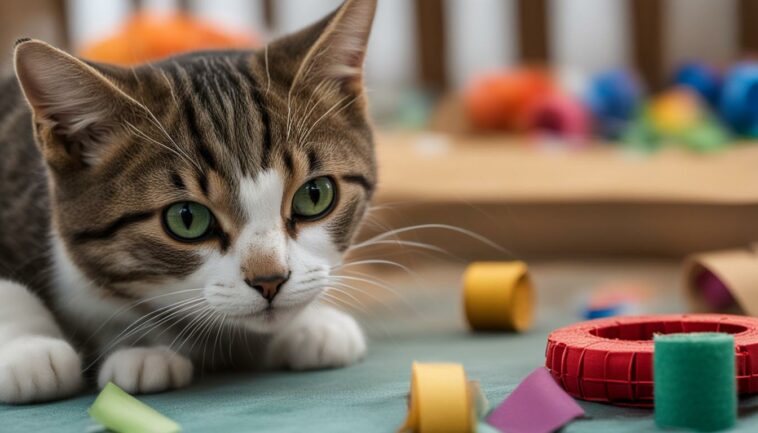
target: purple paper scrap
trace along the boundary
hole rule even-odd
[[[583,416],[584,411],[556,382],[546,368],[540,367],[527,376],[507,398],[491,413],[487,420],[490,424],[504,433],[549,433],[557,430],[575,418]]]

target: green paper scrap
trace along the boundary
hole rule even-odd
[[[477,381],[469,381],[469,389],[472,396],[473,396],[475,413],[477,419],[481,419],[488,415],[491,409],[489,402],[486,396],[482,391],[480,383]]]
[[[484,422],[480,422],[477,426],[476,432],[479,433],[501,433],[501,431],[496,428],[491,426],[488,424]]]
[[[700,431],[716,431],[731,428],[737,421],[737,394],[735,374],[735,344],[733,335],[722,333],[686,333],[686,334],[654,335],[654,392],[655,422],[662,427],[674,427]]]
[[[117,433],[176,433],[181,431],[181,427],[175,422],[130,395],[114,384],[109,382],[102,390],[89,410],[89,415],[110,430]]]

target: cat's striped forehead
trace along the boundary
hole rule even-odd
[[[133,70],[135,87],[128,90],[151,111],[165,131],[157,131],[152,122],[147,122],[130,137],[123,162],[128,168],[113,170],[120,173],[148,172],[152,169],[165,172],[177,189],[189,190],[235,208],[233,213],[240,214],[240,205],[236,201],[241,177],[254,178],[263,171],[274,168],[294,187],[315,176],[330,175],[360,186],[369,196],[376,180],[371,132],[361,108],[350,98],[326,87],[292,87],[292,76],[287,66],[267,66],[265,51],[255,55],[248,52],[216,52],[189,55]]]
[[[182,148],[211,169],[251,175],[273,166],[282,166],[290,172],[294,171],[298,158],[306,158],[312,170],[330,161],[348,162],[357,170],[372,178],[374,174],[371,135],[364,113],[362,96],[337,92],[334,86],[293,83],[293,65],[268,65],[266,51],[260,53],[240,52],[213,52],[187,55],[133,71],[136,77],[138,98],[157,116]]]

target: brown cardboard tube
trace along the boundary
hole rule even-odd
[[[747,249],[736,249],[698,254],[691,256],[686,260],[684,269],[685,287],[692,306],[697,312],[713,311],[704,298],[696,282],[699,275],[706,271],[710,271],[725,285],[736,302],[739,312],[753,316],[758,316],[758,254],[755,250]]]

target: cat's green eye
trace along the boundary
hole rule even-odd
[[[209,234],[213,226],[214,218],[210,210],[206,207],[200,204],[193,202],[179,202],[168,207],[164,212],[163,220],[166,231],[173,237],[178,240],[186,242],[191,242],[201,240]]]
[[[293,198],[292,207],[294,217],[302,220],[311,221],[319,219],[327,215],[332,209],[335,201],[336,193],[336,189],[332,180],[328,177],[318,177],[307,182],[298,189]]]

